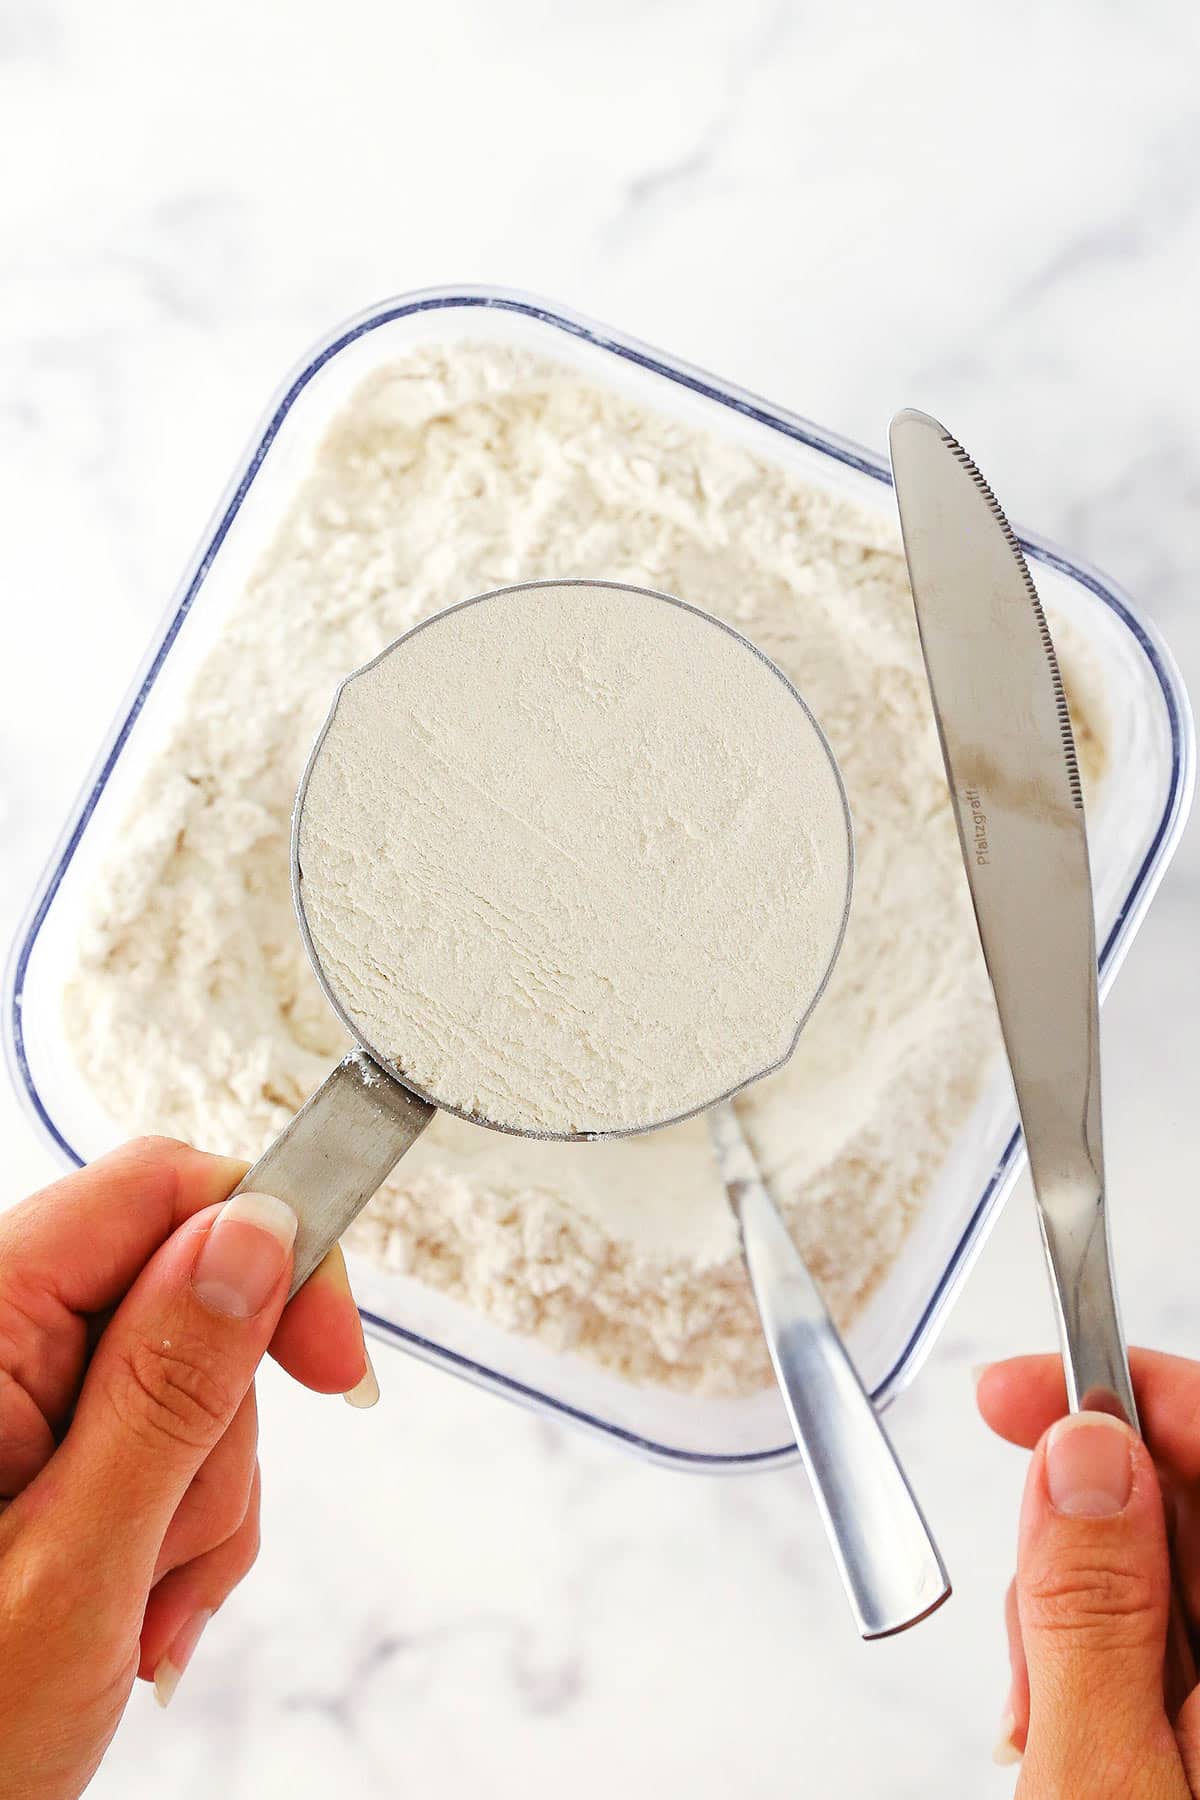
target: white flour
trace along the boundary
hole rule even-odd
[[[559,1137],[644,1130],[697,1111],[783,1061],[825,977],[845,912],[850,850],[841,789],[825,744],[791,688],[752,649],[710,618],[631,589],[587,584],[528,588],[452,609],[359,674],[344,687],[307,782],[299,832],[302,908],[327,981],[361,1039],[439,1105],[521,1132]]]
[[[998,1043],[947,799],[896,529],[746,453],[644,410],[567,370],[511,351],[426,348],[370,378],[336,422],[289,514],[200,674],[172,742],[152,771],[95,905],[65,1007],[82,1068],[110,1113],[127,1130],[166,1129],[218,1150],[254,1157],[325,1074],[345,1040],[308,967],[290,904],[288,822],[296,784],[337,682],[419,619],[462,597],[521,580],[592,575],[669,591],[731,620],[795,680],[827,732],[846,781],[857,840],[856,898],[834,978],[787,1066],[740,1097],[737,1108],[775,1194],[842,1323],[854,1314],[896,1252]],[[635,1378],[732,1391],[770,1376],[703,1120],[602,1145],[569,1145],[508,1138],[440,1115],[352,1231],[352,1242],[385,1263],[464,1299],[510,1327],[587,1352]],[[677,1222],[685,1210],[691,1226],[681,1253]]]

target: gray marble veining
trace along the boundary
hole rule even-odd
[[[943,0],[854,0],[835,8],[687,0],[554,9],[529,0],[431,5],[218,0],[203,9],[11,0],[0,19],[0,213],[0,569],[6,654],[0,669],[0,926],[7,937],[184,559],[269,394],[307,342],[349,311],[392,291],[459,278],[515,282],[580,306],[878,446],[897,404],[932,408],[970,443],[1013,515],[1105,567],[1157,616],[1200,690],[1195,561],[1200,499],[1200,212],[1196,200],[1195,12],[1180,0],[981,12]],[[952,1603],[912,1635],[866,1647],[855,1639],[799,1472],[719,1482],[653,1470],[386,1352],[378,1356],[383,1403],[367,1415],[293,1391],[273,1369],[263,1378],[264,1550],[255,1575],[212,1625],[168,1715],[140,1694],[93,1792],[103,1800],[317,1800],[317,1796],[669,1795],[957,1800],[1012,1791],[988,1759],[1006,1690],[1000,1604],[1010,1567],[1022,1462],[973,1420],[970,1365],[1053,1337],[1029,1195],[1017,1190],[929,1364],[889,1420],[957,1584]],[[1200,835],[1194,828],[1104,1013],[1108,1154],[1124,1309],[1133,1339],[1198,1353],[1193,1068],[1200,1029]],[[7,1200],[54,1173],[7,1093],[2,1095]]]

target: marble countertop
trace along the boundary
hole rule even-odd
[[[219,0],[188,10],[137,0],[7,0],[0,21],[0,416],[2,659],[0,666],[0,928],[9,936],[75,790],[208,512],[271,390],[307,343],[344,315],[388,293],[461,278],[521,285],[580,307],[881,449],[890,410],[914,402],[951,420],[1018,518],[1110,572],[1150,610],[1200,689],[1200,615],[1192,597],[1200,480],[1200,213],[1195,11],[1180,0],[981,11],[943,0],[801,9],[785,0],[612,0],[604,7],[556,7],[543,0],[345,1]],[[382,1405],[364,1416],[264,1377],[265,1538],[258,1571],[214,1623],[167,1716],[141,1691],[93,1791],[104,1800],[317,1800],[317,1796],[639,1794],[913,1800],[1008,1793],[1013,1777],[988,1762],[1006,1689],[1000,1605],[1011,1562],[1022,1462],[973,1420],[971,1364],[1053,1339],[1032,1211],[1018,1189],[927,1366],[889,1420],[957,1582],[953,1603],[911,1635],[865,1647],[855,1638],[799,1471],[720,1481],[657,1471],[381,1350]],[[1108,1154],[1125,1312],[1133,1338],[1196,1353],[1195,1071],[1200,1025],[1200,837],[1191,832],[1105,1011]],[[8,1091],[0,1099],[6,1201],[55,1172]]]

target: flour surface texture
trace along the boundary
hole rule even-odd
[[[568,583],[502,592],[438,615],[344,684],[306,780],[298,830],[300,904],[326,981],[348,1023],[367,1046],[435,1104],[514,1131],[557,1138],[647,1130],[701,1109],[784,1061],[827,973],[841,929],[849,886],[849,836],[841,787],[825,742],[790,684],[751,646],[713,618],[637,589]]]
[[[337,683],[422,619],[467,596],[527,580],[599,577],[672,593],[731,622],[785,671],[821,721],[844,777],[856,834],[855,890],[846,938],[831,980],[789,1061],[734,1102],[777,1201],[843,1325],[855,1315],[895,1255],[1000,1047],[954,831],[896,527],[791,472],[598,385],[578,372],[510,349],[426,346],[370,376],[335,421],[278,532],[198,673],[190,699],[141,792],[95,900],[65,1001],[70,1036],[89,1082],[121,1131],[166,1130],[213,1149],[254,1158],[325,1076],[347,1039],[308,965],[289,896],[289,819],[298,782]],[[632,1378],[733,1393],[771,1378],[703,1119],[592,1146],[507,1137],[440,1113],[351,1231],[350,1247],[475,1306],[504,1326],[589,1355]],[[1091,739],[1077,719],[1086,779]]]

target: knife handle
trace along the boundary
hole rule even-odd
[[[758,1181],[735,1198],[747,1265],[778,1382],[861,1635],[868,1639],[894,1634],[923,1619],[949,1596],[950,1586],[943,1563],[893,1448],[856,1373],[813,1280],[763,1185]]]
[[[856,1373],[815,1282],[769,1194],[732,1105],[724,1102],[709,1110],[707,1118],[723,1182],[739,1228],[747,1268],[776,1377],[860,1633],[866,1639],[893,1634],[923,1619],[948,1597],[951,1588],[940,1555],[877,1414]]]
[[[1090,1410],[1109,1413],[1140,1429],[1112,1272],[1103,1191],[1076,1197],[1056,1196],[1051,1207],[1039,1206],[1038,1213],[1056,1307],[1070,1410]]]
[[[1054,1291],[1070,1411],[1102,1411],[1122,1419],[1141,1435],[1113,1276],[1103,1193],[1089,1204],[1082,1202],[1073,1208],[1056,1201],[1053,1217],[1039,1204],[1039,1220]],[[1168,1717],[1173,1721],[1197,1682],[1197,1667],[1179,1575],[1172,1555],[1172,1589],[1164,1669],[1164,1693]]]

